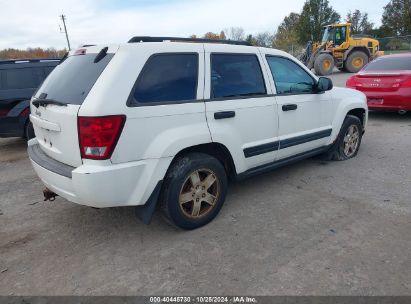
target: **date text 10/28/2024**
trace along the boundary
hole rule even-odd
[[[197,296],[193,297],[189,296],[180,296],[182,297],[174,296],[161,296],[155,297],[155,296],[149,298],[150,303],[257,303],[256,297],[240,296],[232,296],[228,297],[222,296],[214,297],[216,296]]]

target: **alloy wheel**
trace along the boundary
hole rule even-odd
[[[358,126],[353,124],[349,126],[344,137],[344,153],[346,157],[350,157],[353,156],[356,152],[359,146],[360,138],[360,132]]]
[[[197,219],[205,216],[213,209],[217,202],[220,194],[220,183],[215,173],[208,169],[198,169],[191,173],[184,182],[179,194],[179,203],[181,211],[188,217]]]

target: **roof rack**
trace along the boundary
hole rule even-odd
[[[162,42],[166,41],[185,42],[208,43],[232,44],[233,45],[242,45],[251,46],[251,44],[245,41],[227,40],[214,39],[194,38],[171,37],[162,37],[140,36],[136,36],[131,38],[128,42],[128,43],[149,42]]]
[[[0,60],[0,64],[14,64],[12,63],[19,64],[25,63],[42,62],[59,61],[62,59],[56,58],[45,58],[43,59],[14,59],[12,60],[8,59],[4,60]]]

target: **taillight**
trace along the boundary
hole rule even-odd
[[[26,108],[18,115],[22,117],[27,117],[30,113],[30,108]]]
[[[92,117],[78,117],[78,124],[79,144],[82,158],[101,160],[110,158],[120,136],[127,116],[121,115],[114,115],[116,116]]]
[[[407,88],[411,88],[411,77],[405,80],[405,81],[400,84],[400,86],[404,88],[404,87]]]
[[[4,117],[7,116],[7,115],[9,111],[9,109],[4,108],[0,108],[0,117]]]
[[[355,75],[350,77],[349,77],[347,81],[346,82],[346,87],[353,88],[355,88],[359,86],[363,86],[362,85],[361,83],[357,81],[357,77]]]

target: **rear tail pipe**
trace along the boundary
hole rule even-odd
[[[400,110],[397,112],[401,115],[404,115],[408,112],[405,110]]]
[[[47,188],[46,187],[43,191],[44,199],[44,201],[54,201],[55,199],[58,195]]]

